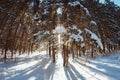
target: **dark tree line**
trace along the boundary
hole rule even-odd
[[[100,3],[99,0],[43,0],[42,2],[39,0],[1,0],[0,3],[0,55],[2,55],[4,59],[8,58],[8,54],[12,55],[9,57],[13,58],[18,51],[20,56],[23,53],[27,53],[29,54],[40,46],[37,45],[44,41],[49,42],[48,46],[49,54],[49,55],[53,57],[53,62],[55,62],[55,41],[51,39],[55,38],[50,35],[53,35],[52,31],[57,25],[58,24],[62,24],[66,29],[68,33],[72,33],[76,34],[79,33],[75,30],[72,31],[68,28],[73,25],[76,25],[78,29],[80,29],[84,32],[81,34],[85,40],[77,42],[73,40],[69,45],[71,46],[65,45],[63,43],[63,51],[64,55],[63,56],[67,58],[67,57],[70,52],[73,56],[73,60],[76,57],[83,55],[87,52],[91,52],[90,56],[94,57],[95,48],[97,47],[95,41],[90,38],[91,34],[86,34],[85,29],[86,28],[90,30],[96,34],[101,40],[103,44],[103,51],[99,48],[96,49],[101,53],[106,53],[116,51],[120,49],[120,7],[116,5],[112,2],[109,0],[105,0],[104,4]],[[39,40],[37,40],[38,37],[33,35],[38,32],[40,31],[44,34],[47,31],[51,32],[50,33]],[[58,8],[62,8],[62,15],[58,15],[56,11]],[[74,6],[72,6],[68,3],[72,3],[74,2],[76,1],[80,2],[81,5],[77,4]],[[65,59],[64,62],[64,66],[67,66],[67,59]],[[90,23],[92,20],[96,22],[97,25],[92,24]],[[78,44],[83,44],[83,42],[86,46],[82,47]],[[88,15],[88,11],[89,13],[91,15]],[[63,42],[65,42],[68,40],[66,39],[67,40]]]
[[[119,17],[120,10],[120,6],[115,5],[114,3],[109,0],[105,0],[104,4],[100,3],[99,4],[99,0],[95,1],[97,0],[86,0],[86,2],[84,2],[84,5],[86,5],[90,12],[92,16],[92,20],[93,19],[97,22],[98,26],[98,31],[100,35],[102,42],[104,45],[104,52],[110,51],[109,52],[115,51],[120,49],[120,38],[119,40],[120,36],[119,34],[120,28],[120,18],[119,20],[120,16]]]

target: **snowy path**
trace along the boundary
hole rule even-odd
[[[0,64],[0,80],[120,80],[120,53],[112,56],[107,57],[99,58],[95,60],[90,61],[90,63],[86,62],[84,63],[83,64],[81,60],[74,60],[76,61],[69,60],[69,67],[65,68],[62,65],[62,57],[59,53],[58,55],[59,55],[56,63],[54,65],[51,60],[46,53],[47,52],[42,52],[38,54],[38,52],[37,51],[34,55],[28,56],[27,55],[25,56],[18,57],[16,62],[12,62],[12,61],[7,62],[7,64],[1,63]]]

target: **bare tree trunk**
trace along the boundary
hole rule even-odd
[[[68,56],[69,50],[68,49],[68,45],[67,43],[66,54],[66,67],[68,67]]]
[[[66,64],[66,54],[65,45],[63,43],[63,65],[65,68]]]
[[[69,51],[68,50],[68,46],[65,46],[63,43],[63,66],[66,67],[68,66],[68,55]]]
[[[13,55],[14,53],[12,48],[11,53],[11,59],[13,59]]]
[[[91,53],[91,57],[94,58],[94,53],[93,44],[92,46]]]
[[[53,44],[52,49],[53,53],[52,54],[53,62],[54,64],[56,60],[55,59],[55,46]]]
[[[49,50],[49,55],[51,58],[51,49],[50,40],[49,42],[49,46],[48,44]]]
[[[4,62],[6,62],[7,56],[7,48],[5,48],[4,58]]]
[[[55,63],[55,53],[53,49],[53,63]]]

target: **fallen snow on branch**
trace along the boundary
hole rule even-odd
[[[97,40],[96,41],[99,47],[103,50],[103,45],[100,38],[94,33],[87,29],[84,30],[91,35],[91,39]]]
[[[75,1],[73,2],[69,2],[68,5],[75,7],[75,6],[80,5],[81,8],[85,11],[86,15],[91,16],[87,8],[82,5],[79,1]]]
[[[90,23],[92,25],[98,26],[97,25],[97,23],[96,22],[92,20]]]
[[[57,10],[57,14],[60,15],[58,14],[62,15],[62,8],[60,6]]]
[[[78,29],[76,25],[73,25],[69,27],[71,30],[77,30],[78,34],[76,34],[72,33],[70,37],[74,39],[74,40],[78,42],[79,41],[83,41],[83,36],[81,35],[82,31],[79,29]]]

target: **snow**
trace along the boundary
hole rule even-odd
[[[98,26],[97,25],[97,23],[96,22],[92,20],[90,23],[92,25]]]
[[[47,9],[44,9],[44,13],[42,14],[49,14],[49,10],[48,12]]]
[[[86,15],[91,16],[87,8],[84,7],[83,9],[85,10],[86,14]],[[81,6],[82,6],[82,5],[81,4]]]
[[[37,51],[32,54],[32,55],[26,56],[28,55],[23,55],[17,58],[15,62],[10,60],[5,63],[1,63],[0,61],[0,80],[35,80],[70,80],[119,80],[120,78],[120,60],[118,59],[120,56],[120,52],[115,53],[109,56],[103,57],[98,58],[94,60],[90,60],[86,58],[79,58],[74,61],[73,62],[72,57],[69,57],[69,63],[68,67],[63,67],[63,59],[61,54],[59,52],[56,57],[57,57],[57,61],[56,63],[52,63],[50,56],[49,58],[47,52],[45,51],[39,52]]]
[[[37,31],[39,32],[33,34],[33,36],[36,36],[36,38],[35,42],[39,42],[41,39],[47,35],[51,34],[50,33],[49,31],[43,31],[45,32],[41,31]]]
[[[73,1],[75,2],[70,2],[67,4],[74,7],[81,4],[80,3],[79,1]]]
[[[103,50],[103,45],[99,37],[94,33],[87,29],[84,30],[88,33],[91,34],[91,39],[97,40],[96,41],[99,47]]]
[[[62,15],[62,8],[60,6],[57,10],[57,14],[60,15],[58,14]]]
[[[91,16],[87,8],[85,7],[81,4],[80,3],[79,1],[75,1],[73,2],[69,2],[68,5],[75,7],[75,6],[80,5],[81,8],[85,11],[86,15]]]
[[[38,32],[32,35],[37,36],[42,32],[38,31]]]
[[[67,32],[64,26],[60,24],[58,24],[56,28],[55,29],[54,31],[53,29],[53,33],[66,33]]]
[[[44,34],[45,35],[50,34],[50,32],[49,31],[45,31]]]
[[[72,33],[70,37],[74,39],[76,40],[74,41],[78,41],[77,42],[81,40],[82,42],[83,40],[83,36],[81,35],[82,31],[79,29],[78,29],[76,25],[73,25],[68,28],[72,30],[77,30],[78,34],[76,34]]]
[[[79,28],[78,31],[80,35],[82,32]]]
[[[87,8],[85,7],[81,4],[80,5],[86,13],[86,15],[91,16]]]
[[[29,6],[32,7],[34,6],[34,2],[32,1]]]
[[[30,29],[30,25],[27,30],[27,33],[30,34],[31,33]]]
[[[58,34],[58,43],[60,47],[61,41],[61,34]]]
[[[85,47],[85,43],[81,43],[80,45],[81,47]]]
[[[78,28],[75,26],[77,25],[73,25],[70,27],[69,28],[73,30]]]
[[[70,36],[74,39],[76,40],[74,41],[78,41],[77,42],[81,40],[82,41],[83,41],[83,37],[82,36],[78,34],[76,35],[77,34],[73,34]]]

